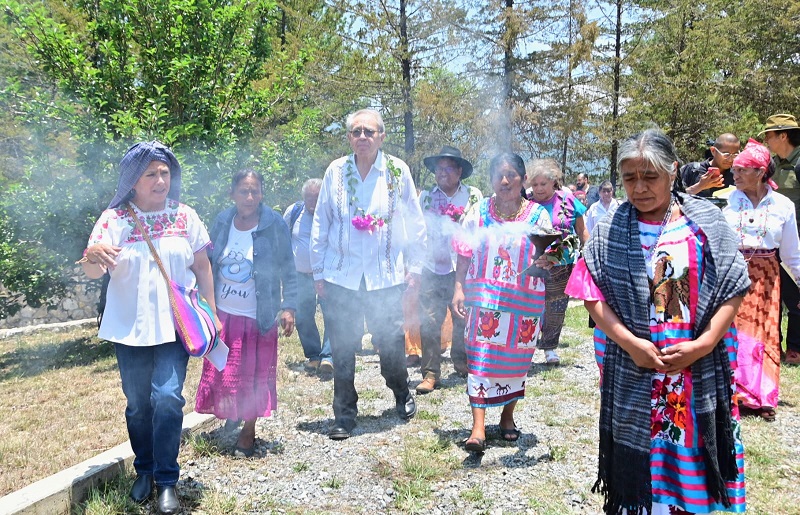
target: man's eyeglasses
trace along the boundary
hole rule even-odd
[[[611,193],[614,191],[611,189],[601,189],[600,191],[604,193]]]
[[[349,132],[353,137],[357,138],[361,137],[362,133],[363,133],[365,137],[370,138],[374,136],[378,131],[370,129],[357,128],[359,129],[354,129]]]
[[[726,159],[731,157],[736,158],[739,154],[739,152],[723,152],[719,150],[714,147],[716,149],[716,153],[721,157]]]

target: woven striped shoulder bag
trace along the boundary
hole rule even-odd
[[[219,341],[212,311],[210,306],[196,288],[187,288],[172,281],[166,272],[162,262],[147,232],[130,204],[128,204],[128,211],[146,241],[160,271],[166,282],[177,339],[181,342],[188,354],[193,357],[204,357],[216,347]]]

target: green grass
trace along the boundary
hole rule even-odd
[[[221,453],[217,444],[208,434],[204,433],[197,434],[195,433],[189,433],[185,438],[185,444],[186,442],[196,456],[204,457],[219,456]]]
[[[333,476],[328,479],[320,483],[320,486],[324,488],[339,489],[343,484],[343,480],[335,476]]]
[[[395,492],[387,513],[428,513],[442,502],[442,510],[451,502],[463,503],[462,513],[493,513],[499,503],[488,494],[487,481],[503,481],[499,472],[507,467],[530,466],[531,477],[522,485],[508,485],[509,492],[528,503],[528,509],[536,515],[570,513],[579,507],[582,513],[600,513],[602,500],[590,491],[596,472],[598,393],[590,340],[583,307],[569,308],[561,346],[562,367],[535,366],[528,378],[527,396],[516,409],[530,418],[522,420],[523,440],[516,446],[497,441],[496,429],[489,429],[490,447],[483,459],[468,456],[459,444],[471,426],[463,385],[448,386],[418,399],[419,411],[415,420],[396,426],[389,420],[381,433],[357,435],[341,447],[344,454],[366,452],[369,459],[359,480]],[[67,345],[73,356],[48,368],[36,360],[52,350],[35,350],[42,345],[61,345],[58,334],[9,346],[7,341],[0,341],[0,373],[8,376],[0,385],[0,435],[0,484],[28,464],[51,459],[51,451],[28,445],[26,453],[20,453],[14,442],[41,425],[21,403],[10,403],[8,399],[24,399],[38,413],[38,403],[52,403],[55,414],[46,430],[67,433],[78,423],[89,442],[105,436],[106,428],[124,433],[123,404],[114,357],[96,346],[90,332],[66,337],[81,340],[81,346]],[[335,469],[320,468],[317,458],[294,454],[296,443],[272,445],[272,452],[255,460],[235,460],[213,448],[221,443],[203,433],[186,439],[179,459],[184,466],[188,460],[201,459],[216,466],[218,475],[273,471],[316,476],[324,470],[328,474],[322,484],[328,498],[321,504],[301,506],[279,493],[266,494],[250,489],[247,494],[227,488],[194,484],[180,485],[184,513],[253,513],[320,514],[334,511],[348,514],[361,512],[363,507],[341,496],[352,480]],[[800,404],[800,367],[783,367],[781,381],[781,399],[776,423],[771,424],[755,419],[744,419],[742,432],[746,450],[748,513],[798,515],[796,481],[800,474],[800,461],[794,437]],[[331,415],[332,385],[302,372],[302,350],[296,336],[280,339],[278,377],[279,409],[283,418],[301,417],[315,428]],[[126,497],[133,478],[127,476],[97,488],[73,513],[98,515],[115,513],[148,514],[154,505],[134,506]],[[359,387],[362,401],[382,399],[387,395],[381,380]],[[377,402],[360,403],[360,416],[368,419],[384,417],[384,406]],[[433,495],[438,488],[462,487],[458,496],[450,500]],[[566,481],[556,476],[562,467],[572,468],[572,474],[584,480]],[[85,414],[95,416],[107,409],[109,421],[79,420]],[[437,407],[457,403],[464,411],[454,416]],[[498,409],[487,411],[487,426],[497,426]],[[277,438],[260,428],[258,437],[271,443]],[[376,367],[373,357],[360,361],[364,368]],[[87,355],[74,355],[83,345]],[[588,388],[585,374],[593,377]],[[197,384],[187,379],[187,389]],[[10,362],[13,372],[2,368]],[[186,392],[188,403],[193,392]]]

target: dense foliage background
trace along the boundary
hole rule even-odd
[[[345,114],[361,107],[377,107],[384,115],[389,133],[385,149],[409,162],[420,188],[433,183],[421,160],[445,144],[460,146],[481,172],[492,153],[509,148],[526,157],[555,157],[570,178],[584,170],[595,179],[616,178],[615,157],[617,138],[656,125],[672,136],[685,160],[701,159],[706,139],[730,130],[745,140],[759,131],[766,117],[777,112],[800,114],[797,80],[800,70],[800,0],[689,1],[463,0],[170,0],[3,0],[0,48],[0,317],[15,313],[20,297],[33,306],[54,301],[69,284],[64,271],[79,257],[93,222],[116,189],[116,165],[128,146],[143,139],[158,139],[172,146],[185,169],[183,199],[208,220],[227,203],[228,178],[238,167],[253,166],[267,176],[267,203],[282,208],[299,197],[299,187],[307,177],[321,176],[328,162],[348,151],[342,125]],[[469,182],[485,188],[485,174],[477,173]]]

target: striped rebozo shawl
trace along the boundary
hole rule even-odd
[[[632,514],[650,513],[652,508],[652,487],[650,471],[651,382],[652,370],[638,367],[627,353],[609,339],[605,350],[601,399],[598,479],[593,489],[604,494],[604,512],[617,515],[625,509]],[[626,327],[637,337],[650,340],[649,309],[652,300],[638,228],[637,211],[630,202],[621,205],[613,216],[605,217],[597,226],[584,251],[587,268],[606,301]],[[704,441],[704,461],[707,472],[709,495],[726,506],[730,505],[724,481],[736,480],[737,470],[731,415],[731,368],[724,342],[720,341],[712,352],[691,365],[698,425]],[[745,294],[750,284],[746,264],[738,250],[738,240],[719,209],[707,201],[679,193],[677,200],[684,215],[701,229],[708,241],[703,249],[704,273],[698,297],[694,333],[700,335],[719,307],[728,300]]]

